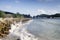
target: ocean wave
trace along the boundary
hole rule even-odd
[[[33,35],[27,31],[25,25],[31,24],[30,23],[34,20],[31,20],[23,24],[22,23],[22,22],[17,23],[13,24],[11,24],[10,34],[5,38],[2,40],[18,40],[16,39],[25,40],[38,40],[38,38],[37,38]]]

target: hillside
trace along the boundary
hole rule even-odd
[[[56,18],[60,17],[60,13],[56,13],[56,14],[49,15],[45,14],[37,15],[38,16],[33,16],[33,18]]]
[[[16,18],[21,18],[22,17],[27,18],[31,18],[31,16],[30,15],[22,14],[18,13],[20,12],[14,13],[5,11],[1,11],[0,9],[0,17],[7,18],[5,17],[11,18],[9,17]]]

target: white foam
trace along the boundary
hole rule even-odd
[[[20,38],[22,40],[37,40],[39,39],[35,37],[35,36],[28,32],[25,26],[26,25],[30,24],[30,22],[34,21],[32,20],[31,20],[26,23],[22,24],[22,22],[17,23],[13,24],[11,24],[10,34],[9,34],[7,38],[3,39],[4,40],[15,40],[18,39],[14,36],[18,36],[18,38]]]
[[[19,36],[21,40],[38,40],[38,38],[37,38],[33,35],[28,32],[24,26],[25,25],[31,24],[29,23],[34,20],[31,20],[29,21],[28,22],[23,24],[21,22],[14,24],[16,25],[11,24],[11,28],[10,33],[14,35]]]

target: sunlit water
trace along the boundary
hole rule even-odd
[[[60,19],[34,19],[27,22],[28,23],[24,23],[22,24],[21,22],[17,23],[14,24],[16,25],[12,24],[11,23],[11,27],[10,34],[8,35],[9,36],[3,39],[4,40],[18,40],[16,39],[25,40],[60,40]]]

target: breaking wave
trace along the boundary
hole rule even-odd
[[[18,40],[16,39],[23,40],[38,40],[38,38],[37,38],[33,35],[27,31],[26,26],[27,25],[29,25],[31,21],[32,22],[34,20],[31,20],[25,23],[19,22],[20,23],[11,24],[11,30],[9,30],[10,32],[10,34],[5,38],[2,40]]]

